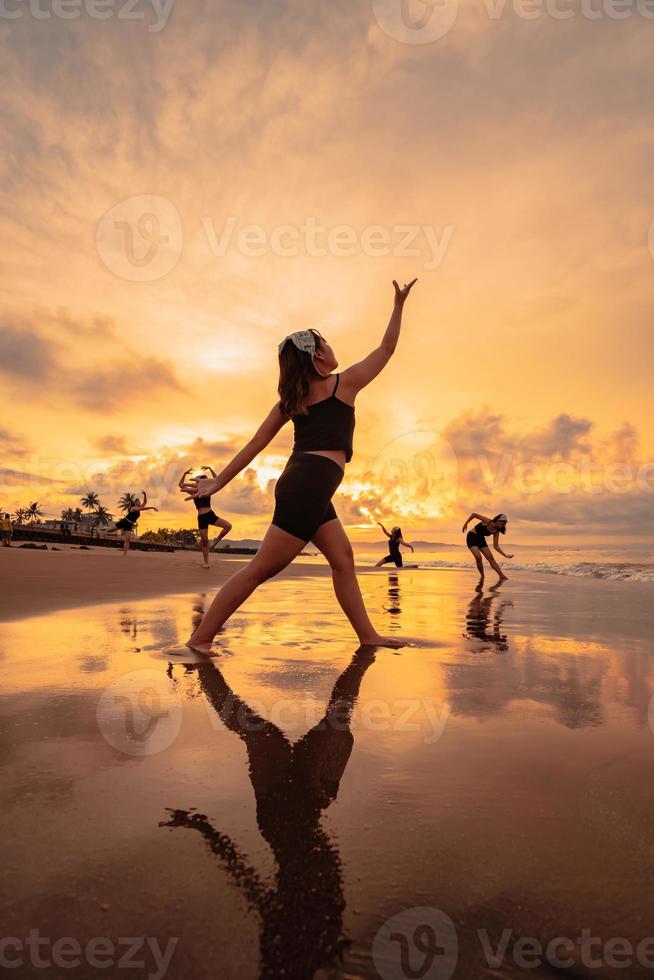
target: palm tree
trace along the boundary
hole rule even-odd
[[[66,522],[71,522],[75,520],[75,512],[72,508],[68,507],[61,511],[61,519]]]
[[[98,505],[92,523],[94,527],[105,526],[113,521],[113,514],[110,513],[106,507],[102,505]]]
[[[87,491],[86,495],[81,498],[80,502],[84,508],[90,511],[96,510],[100,504],[100,500],[98,494],[93,491]]]
[[[73,521],[79,523],[82,521],[83,516],[82,510],[78,507],[73,510]]]
[[[29,524],[40,523],[45,514],[41,509],[38,501],[36,501],[31,503],[27,509],[27,520]]]
[[[136,504],[140,502],[140,498],[132,493],[125,492],[118,502],[118,506],[122,511],[127,512]]]
[[[27,509],[23,507],[18,507],[14,515],[14,520],[17,525],[21,525],[26,522],[28,517],[28,513]]]

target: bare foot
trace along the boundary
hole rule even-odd
[[[219,651],[212,651],[212,642],[199,642],[191,640],[186,642],[185,646],[193,652],[207,656],[218,656]]]
[[[508,580],[508,576],[503,573],[500,573],[499,577],[498,582],[500,582]]]
[[[203,562],[202,565],[203,568],[209,568],[210,566],[208,562],[206,563]]]
[[[398,637],[386,637],[376,633],[369,637],[359,639],[362,646],[378,646],[394,648],[399,648],[406,645],[406,641]]]

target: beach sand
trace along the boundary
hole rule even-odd
[[[269,582],[235,615],[220,638],[222,654],[215,662],[187,662],[178,649],[234,560],[222,560],[207,574],[192,555],[115,554],[3,553],[2,746],[3,935],[73,937],[83,947],[92,937],[106,937],[118,959],[120,937],[150,937],[132,977],[155,976],[154,944],[174,943],[167,978],[402,978],[402,935],[415,967],[425,961],[412,942],[437,936],[432,977],[562,976],[546,958],[532,970],[522,964],[517,939],[566,937],[572,945],[557,949],[576,977],[651,977],[652,969],[634,961],[626,970],[604,944],[621,937],[635,947],[654,933],[651,920],[654,787],[654,737],[648,720],[652,693],[651,586],[518,573],[496,593],[474,594],[475,575],[464,570],[367,571],[360,580],[375,623],[384,631],[414,638],[415,645],[399,650],[360,651],[336,605],[325,565],[298,563],[292,573]],[[52,971],[62,976],[124,975],[87,967]],[[502,966],[488,962],[504,934],[506,945]],[[603,945],[583,946],[584,929]]]

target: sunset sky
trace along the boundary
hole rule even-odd
[[[648,534],[654,499],[654,425],[652,398],[654,259],[654,131],[652,127],[654,8],[632,6],[626,18],[597,0],[593,19],[571,0],[558,2],[572,17],[521,15],[522,6],[466,0],[434,9],[406,0],[402,30],[400,1],[306,3],[139,0],[128,19],[117,0],[100,19],[80,0],[75,18],[56,16],[57,3],[40,0],[41,17],[26,3],[8,1],[0,25],[4,65],[2,166],[0,507],[11,511],[36,499],[51,518],[93,488],[113,512],[120,494],[145,488],[161,513],[148,515],[139,529],[194,525],[194,508],[177,493],[178,476],[189,464],[221,466],[248,438],[276,400],[278,341],[291,330],[317,327],[329,339],[343,368],[378,344],[392,307],[392,279],[419,279],[405,311],[404,331],[394,361],[358,400],[355,454],[335,506],[354,539],[372,540],[374,520],[401,521],[407,538],[455,541],[469,509],[508,512],[516,538],[539,541],[549,535]],[[234,538],[262,536],[272,511],[272,486],[292,443],[287,427],[254,465],[213,502],[234,524]],[[444,35],[420,44],[433,15]]]

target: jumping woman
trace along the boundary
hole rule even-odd
[[[136,528],[141,512],[145,510],[150,510],[157,511],[158,508],[151,506],[146,506],[147,502],[147,496],[145,490],[142,490],[142,501],[136,501],[132,503],[126,516],[117,522],[115,527],[123,532],[123,556],[126,556],[129,550],[131,537]]]
[[[232,523],[218,516],[211,507],[210,495],[194,497],[194,503],[197,510],[198,527],[201,541],[204,568],[209,568],[209,525],[214,525],[222,529],[212,545],[212,550],[229,532],[232,528]],[[179,485],[181,489],[192,468],[188,468],[180,479]],[[200,469],[208,470],[214,479],[218,476],[211,467],[204,466]],[[199,474],[197,480],[207,480],[206,474]]]
[[[463,525],[463,533],[465,533],[469,523],[475,518],[479,521],[472,530],[467,533],[466,543],[474,557],[480,574],[480,581],[477,588],[482,586],[484,578],[484,567],[482,559],[482,554],[497,573],[500,581],[508,580],[508,576],[504,574],[492,554],[487,542],[486,538],[492,535],[494,549],[505,558],[510,559],[514,556],[506,554],[499,545],[499,534],[505,534],[508,520],[506,514],[500,514],[491,519],[477,513],[473,512]]]
[[[385,528],[381,522],[377,522],[388,539],[389,554],[376,563],[375,567],[380,567],[386,563],[394,562],[397,567],[403,567],[403,561],[399,546],[403,545],[411,549],[414,554],[414,549],[412,545],[404,541],[402,535],[401,528],[397,526],[393,527],[390,534]]]
[[[352,547],[332,505],[332,498],[344,476],[344,466],[352,458],[356,395],[382,371],[395,351],[399,338],[404,303],[416,279],[400,288],[394,280],[395,298],[392,314],[380,345],[361,361],[334,376],[338,363],[330,344],[314,329],[290,333],[279,346],[279,399],[253,437],[215,478],[199,481],[190,478],[181,488],[192,500],[219,492],[269,444],[289,419],[293,422],[295,437],[293,451],[275,487],[275,508],[271,524],[254,559],[225,583],[186,645],[197,652],[209,654],[215,634],[258,586],[288,566],[310,540],[330,563],[335,594],[362,645],[402,646],[400,639],[382,637],[374,628],[368,616],[355,573]]]

